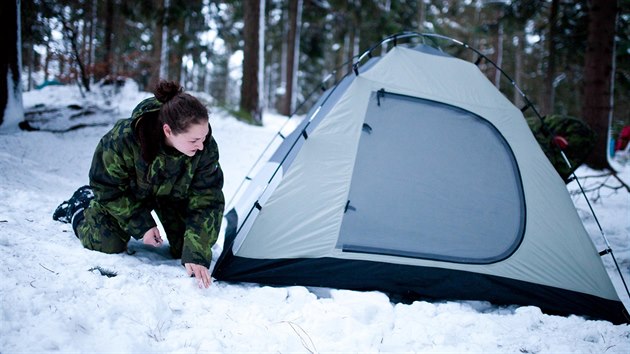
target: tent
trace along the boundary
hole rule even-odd
[[[551,314],[575,314],[622,323],[628,322],[627,313],[590,238],[584,228],[564,184],[537,143],[520,110],[505,98],[474,64],[452,57],[433,47],[417,43],[412,45],[397,44],[386,53],[355,64],[353,71],[324,93],[299,126],[286,137],[229,209],[223,250],[212,272],[218,280],[278,285],[297,285],[379,291],[417,299],[485,300],[497,304],[534,305]]]

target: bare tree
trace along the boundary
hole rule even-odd
[[[72,23],[62,15],[61,20],[63,27],[64,35],[69,39],[72,50],[72,53],[77,64],[79,69],[79,73],[81,82],[86,91],[90,92],[90,79],[87,72],[86,67],[81,54],[81,50],[78,38],[78,29],[74,27]]]
[[[613,0],[592,0],[589,4],[589,14],[588,33],[584,67],[584,79],[582,109],[583,120],[594,130],[596,135],[595,148],[586,160],[586,164],[595,169],[611,169],[608,160],[608,132],[612,115],[612,81],[614,70],[614,46],[618,9],[617,2]]]

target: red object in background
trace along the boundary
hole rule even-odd
[[[556,146],[562,150],[566,149],[567,148],[569,144],[566,138],[563,137],[558,135],[553,138],[553,141]]]
[[[630,141],[630,126],[624,126],[621,131],[615,145],[615,151],[624,150]]]

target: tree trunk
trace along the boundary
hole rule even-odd
[[[90,35],[89,30],[91,18],[90,13],[88,9],[92,9],[86,1],[83,12],[84,17],[83,21],[80,21],[79,24],[81,28],[80,34],[81,33],[80,39],[81,49],[80,47],[81,60],[85,66],[86,73],[89,80],[89,41]]]
[[[169,59],[168,77],[169,79],[182,84],[182,66],[183,68],[182,60],[185,50],[185,44],[182,38],[186,27],[186,18],[179,18],[173,21],[174,28],[171,29],[171,38],[174,40],[172,44],[169,48],[169,53],[170,61]]]
[[[501,73],[498,68],[502,68],[503,62],[503,50],[504,32],[504,28],[503,24],[501,20],[502,15],[499,14],[497,24],[497,52],[495,64],[499,67],[494,69],[494,84],[497,89],[500,89],[501,83]]]
[[[31,91],[33,88],[33,76],[32,74],[36,64],[35,61],[36,56],[35,55],[35,49],[33,44],[29,43],[28,47],[27,45],[28,51],[28,65],[27,82],[27,86],[26,91]]]
[[[346,38],[346,45],[347,50],[346,55],[347,53],[346,60],[347,72],[352,72],[354,62],[355,48],[355,41],[357,28],[356,24],[352,24],[348,29],[348,34]]]
[[[264,87],[265,49],[265,30],[266,26],[265,18],[266,4],[266,0],[259,0],[260,6],[258,12],[259,17],[258,26],[258,46],[259,50],[258,65],[258,112],[255,118],[258,122],[262,122],[262,110],[265,106],[264,95]]]
[[[213,61],[214,66],[211,77],[210,86],[210,93],[217,101],[218,105],[224,105],[228,103],[228,93],[229,71],[229,60],[228,62],[229,55],[222,55],[216,55]]]
[[[90,29],[88,45],[88,59],[87,64],[89,72],[90,82],[93,83],[94,81],[94,69],[95,51],[96,47],[95,43],[96,39],[96,29],[98,21],[97,10],[97,0],[92,0],[91,16],[90,23]]]
[[[160,74],[162,54],[163,33],[164,19],[165,15],[164,6],[164,0],[154,0],[154,5],[156,10],[157,16],[153,31],[153,44],[152,59],[150,75],[148,82],[148,90],[153,91],[159,82],[160,78]]]
[[[541,115],[547,115],[552,114],[554,109],[554,103],[553,101],[554,91],[553,83],[555,75],[556,49],[556,40],[557,24],[559,0],[552,0],[549,18],[549,29],[547,43],[548,47],[547,58],[547,65],[544,83],[542,100],[541,103]]]
[[[50,49],[50,45],[47,41],[45,45],[46,46],[46,50],[44,62],[44,82],[48,81],[49,79],[49,69],[50,63],[52,59],[52,54]]]
[[[82,57],[81,53],[80,46],[77,39],[79,30],[72,26],[74,25],[64,18],[61,19],[63,27],[65,36],[67,36],[71,46],[73,55],[79,69],[79,74],[81,82],[86,91],[90,92],[90,80],[85,67]]]
[[[287,48],[286,63],[285,67],[286,71],[285,80],[285,92],[280,113],[287,116],[291,114],[294,106],[295,98],[294,90],[297,85],[297,71],[299,60],[299,32],[302,3],[302,0],[289,0],[289,22],[287,38]]]
[[[345,61],[346,45],[347,30],[345,27],[337,31],[336,45],[337,49],[333,52],[334,58],[334,69],[336,70],[335,75],[335,82],[339,82],[343,78],[346,73],[345,70],[342,66]]]
[[[168,27],[166,23],[168,19],[168,15],[170,6],[170,0],[163,0],[163,8],[164,14],[162,20],[164,21],[162,27],[162,33],[161,38],[162,38],[160,58],[160,62],[159,77],[166,80],[169,76],[169,60],[168,62],[169,54],[169,40],[168,42],[169,31]]]
[[[421,0],[417,1],[417,3],[418,8],[417,13],[417,27],[419,32],[423,32],[424,30],[424,24],[426,21],[426,7],[424,1],[425,0]]]
[[[114,0],[107,0],[106,3],[105,25],[104,42],[104,49],[105,47],[103,63],[104,61],[104,69],[102,74],[103,78],[112,74],[112,68],[113,48],[112,43],[113,39],[114,5]]]
[[[521,81],[523,69],[523,55],[525,40],[525,35],[523,30],[518,30],[515,35],[518,39],[517,40],[517,44],[514,49],[515,51],[515,58],[514,81],[517,86],[522,89],[521,86]],[[524,101],[522,96],[519,91],[515,89],[513,95],[513,102],[518,108],[522,108]]]
[[[7,131],[17,129],[19,122],[23,121],[22,90],[20,76],[21,58],[20,47],[21,49],[20,22],[19,23],[20,15],[21,0],[14,1],[3,1],[0,7],[0,18],[3,35],[0,38],[0,44],[3,49],[3,55],[0,56],[0,130]]]
[[[260,122],[260,114],[258,85],[259,51],[260,5],[260,1],[243,1],[244,17],[244,26],[243,30],[244,48],[244,56],[242,70],[242,77],[240,107],[241,111],[247,114],[256,121]]]
[[[589,4],[589,20],[584,69],[584,80],[582,106],[582,115],[584,120],[594,131],[596,135],[595,147],[586,160],[586,164],[595,169],[605,169],[610,168],[608,161],[608,132],[610,125],[612,109],[612,82],[614,70],[614,41],[618,11],[617,2],[612,0],[592,0]]]

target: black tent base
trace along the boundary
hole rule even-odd
[[[380,291],[392,295],[391,299],[406,302],[421,299],[446,300],[469,300],[488,301],[496,305],[538,306],[545,314],[566,316],[571,315],[583,316],[588,319],[609,321],[615,324],[630,324],[630,316],[622,303],[583,293],[491,275],[447,269],[422,267],[366,261],[331,258],[291,259],[278,259],[266,260],[237,257],[230,252],[224,252],[212,275],[219,280],[234,282],[249,282],[277,286],[306,286],[334,288],[365,291]]]

